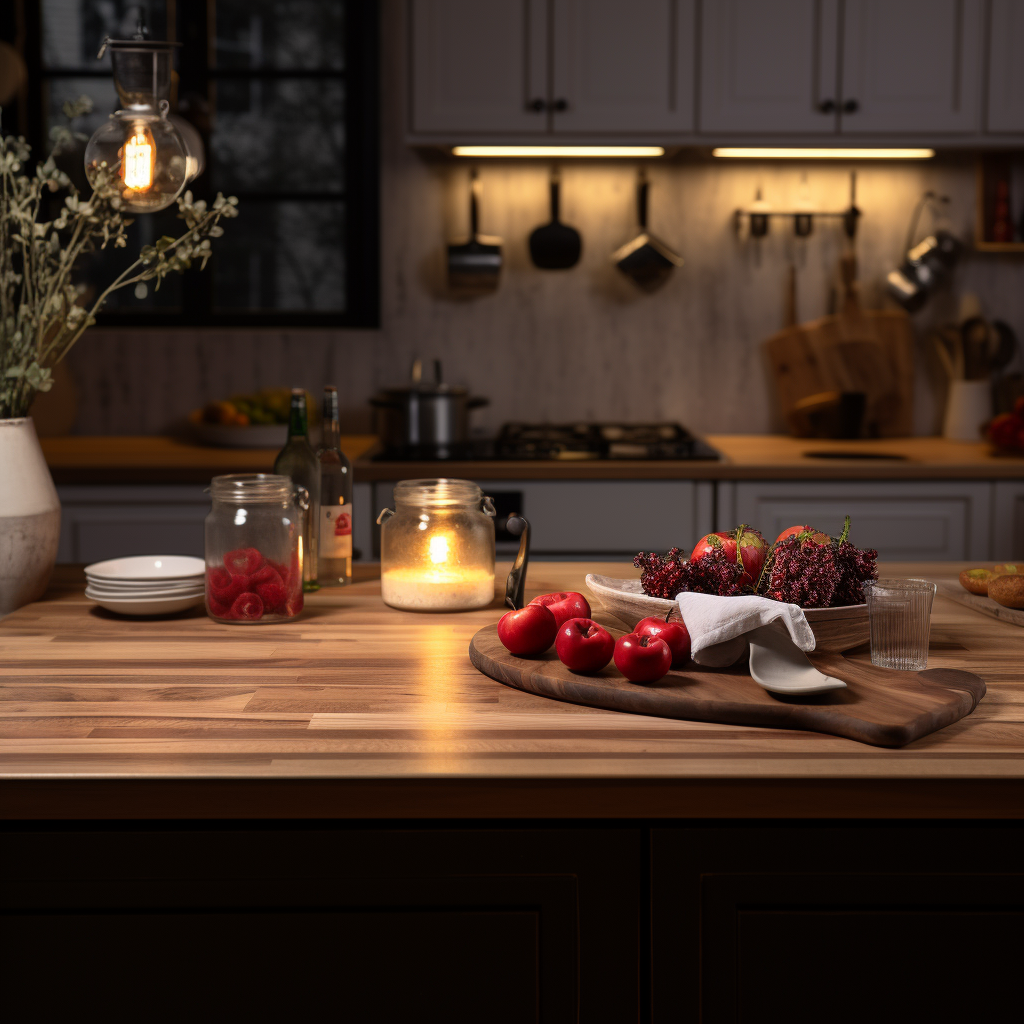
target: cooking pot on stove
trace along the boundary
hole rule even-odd
[[[470,397],[465,387],[443,383],[441,361],[434,360],[434,380],[428,383],[422,379],[422,362],[418,359],[413,362],[410,386],[386,389],[370,399],[375,411],[375,431],[387,449],[445,450],[469,441],[469,412],[490,403],[488,398]]]

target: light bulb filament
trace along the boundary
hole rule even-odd
[[[429,556],[431,561],[435,564],[447,563],[449,551],[448,540],[445,535],[435,535],[430,538],[429,545]]]
[[[153,147],[144,129],[140,127],[136,127],[132,136],[125,144],[122,166],[124,183],[129,188],[140,190],[148,189],[153,184]]]

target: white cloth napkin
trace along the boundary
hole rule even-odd
[[[691,639],[691,656],[696,663],[708,667],[728,667],[747,655],[751,632],[769,626],[774,634],[772,647],[785,642],[785,636],[798,651],[814,651],[815,637],[802,609],[797,605],[784,603],[758,596],[736,596],[726,597],[695,593],[680,593],[677,600],[683,620]]]

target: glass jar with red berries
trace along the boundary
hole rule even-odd
[[[302,573],[302,512],[309,506],[305,488],[296,487],[288,477],[270,474],[238,474],[213,477],[211,484],[212,509],[205,522],[206,606],[209,616],[222,623],[244,623],[277,622],[295,617],[303,608]]]

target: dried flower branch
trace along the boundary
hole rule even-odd
[[[219,194],[211,206],[187,192],[176,201],[186,229],[178,239],[167,236],[141,249],[140,256],[86,307],[83,291],[72,283],[72,273],[81,255],[101,249],[127,247],[126,229],[133,221],[121,209],[116,170],[102,170],[89,200],[85,202],[53,158],[63,146],[80,137],[62,125],[51,132],[55,149],[31,174],[25,170],[31,154],[24,137],[0,137],[0,419],[26,415],[36,393],[52,387],[51,372],[91,324],[110,295],[116,290],[154,280],[156,290],[170,272],[182,273],[197,261],[203,270],[212,253],[210,240],[224,234],[219,220],[237,216],[237,199]],[[54,219],[40,223],[39,216],[49,195],[67,189],[64,205]],[[92,109],[88,96],[63,106],[69,122]]]

